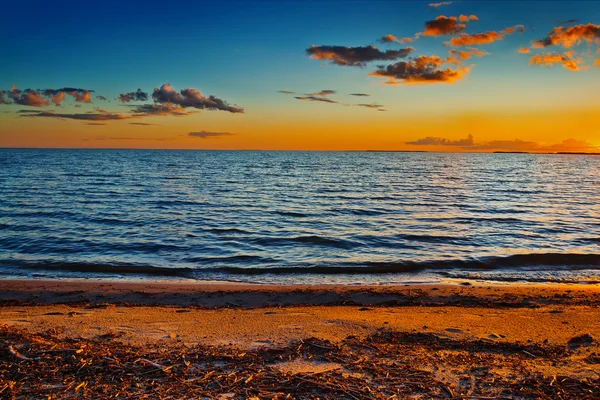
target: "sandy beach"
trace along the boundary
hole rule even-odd
[[[477,283],[466,285],[350,286],[276,286],[217,283],[166,283],[86,281],[3,280],[0,291],[2,335],[2,364],[0,390],[3,396],[22,398],[49,395],[62,398],[76,395],[91,398],[115,396],[119,392],[126,397],[161,396],[176,398],[196,397],[251,398],[387,398],[391,396],[421,398],[507,398],[520,393],[520,398],[597,398],[600,385],[600,348],[597,340],[600,329],[600,287],[594,285],[490,285]],[[123,387],[110,383],[121,370]],[[33,367],[41,372],[34,377],[25,372]]]

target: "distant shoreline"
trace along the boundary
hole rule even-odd
[[[515,151],[491,151],[487,152],[477,151],[440,151],[418,150],[378,150],[374,149],[356,150],[325,150],[303,149],[208,149],[164,148],[99,148],[77,147],[71,148],[55,147],[0,147],[0,150],[86,150],[121,151],[125,150],[130,151],[199,151],[222,152],[291,152],[332,153],[418,153],[461,154],[520,154],[543,155],[600,155],[600,152],[537,152]]]

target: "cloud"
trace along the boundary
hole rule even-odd
[[[349,95],[354,96],[365,97],[370,96],[370,94],[362,93],[352,93]]]
[[[443,146],[455,146],[466,147],[473,146],[474,142],[473,141],[473,136],[469,134],[468,138],[454,141],[447,139],[439,137],[428,137],[420,139],[410,142],[406,142],[406,144],[413,145],[421,145],[428,146],[432,145]]]
[[[490,31],[481,33],[471,34],[462,33],[458,36],[450,39],[450,40],[447,44],[455,47],[468,46],[487,44],[504,39],[505,35],[511,34],[515,32],[524,32],[525,28],[521,25],[516,25],[516,26],[505,28],[502,32]]]
[[[95,97],[97,98],[96,99],[104,101],[108,100],[107,99],[106,97],[99,95]]]
[[[488,142],[476,143],[472,135],[468,135],[467,139],[451,140],[439,137],[428,137],[405,143],[409,145],[430,146],[445,146],[456,147],[467,150],[528,152],[596,152],[600,149],[588,142],[574,139],[567,139],[559,143],[551,145],[545,145],[532,141],[526,141],[518,139],[512,140],[497,140]]]
[[[425,29],[422,35],[425,36],[441,36],[455,34],[462,32],[466,28],[466,24],[459,24],[457,17],[438,16],[435,20],[432,20],[425,22]]]
[[[543,48],[555,45],[561,46],[564,48],[569,48],[582,42],[585,41],[589,44],[600,41],[600,25],[595,25],[590,23],[585,25],[578,25],[567,28],[560,26],[552,29],[552,31],[543,39],[532,41],[532,48]]]
[[[287,94],[297,94],[296,92],[285,90],[279,90],[278,93]]]
[[[184,108],[190,108],[227,111],[233,113],[244,113],[243,109],[236,106],[231,106],[226,102],[212,95],[205,97],[196,89],[190,88],[182,89],[179,93],[168,84],[164,84],[159,88],[155,88],[152,94],[152,97],[156,103],[164,105],[178,106]]]
[[[374,109],[380,109],[385,106],[383,105],[377,104],[373,103],[375,104],[355,104],[355,106],[357,106]]]
[[[369,62],[373,61],[392,60],[396,60],[407,56],[414,50],[411,48],[407,48],[396,50],[381,51],[373,45],[362,47],[326,46],[316,46],[312,45],[306,51],[310,58],[320,60],[328,60],[333,64],[344,66],[364,66]]]
[[[148,126],[156,126],[157,124],[146,123],[138,122],[130,122],[129,124],[133,125]]]
[[[393,85],[404,84],[421,84],[444,83],[452,83],[458,81],[468,74],[470,68],[460,68],[456,70],[448,68],[443,69],[441,68],[445,61],[436,56],[420,56],[410,61],[404,61],[386,66],[382,66],[377,70],[368,74],[372,76],[388,78],[387,84]]]
[[[596,58],[593,63],[594,66],[600,67],[600,58]]]
[[[3,90],[0,90],[0,104],[11,104],[12,102],[7,98],[5,98],[5,96],[7,92]]]
[[[573,58],[574,53],[569,52],[565,52],[565,54],[552,53],[540,54],[533,55],[530,59],[529,65],[539,65],[550,66],[556,63],[562,64],[564,68],[573,71],[580,71],[580,65],[583,61],[582,58]]]
[[[476,48],[469,48],[466,50],[457,50],[451,49],[448,53],[452,56],[457,57],[461,60],[467,60],[473,57],[482,57],[491,53],[480,50]],[[452,63],[460,64],[460,62],[454,58],[449,58],[449,62],[454,62]]]
[[[522,47],[518,49],[518,52],[522,54],[527,54],[531,52],[531,49],[527,47]]]
[[[92,123],[87,123],[87,125],[96,126],[102,126],[107,124],[103,123],[100,123],[90,122]]]
[[[449,5],[453,2],[449,1],[444,1],[442,2],[435,3],[431,3],[430,2],[429,7],[437,8],[441,6],[448,5]]]
[[[146,104],[134,106],[132,107],[133,117],[154,116],[185,116],[190,115],[196,113],[192,111],[188,111],[184,108],[178,106],[171,103],[166,103],[162,104]]]
[[[204,139],[215,137],[230,136],[236,135],[235,134],[227,132],[216,132],[204,131],[200,131],[198,132],[189,132],[187,136]]]
[[[12,100],[12,104],[13,103],[26,106],[39,107],[44,107],[49,105],[48,101],[37,91],[31,89],[19,90],[13,85],[12,91],[8,92],[8,97]],[[3,104],[9,104],[8,102]]]
[[[522,25],[516,25],[514,26],[505,28],[502,32],[503,35],[506,35],[511,34],[515,32],[521,33],[525,32],[526,28]]]
[[[414,39],[409,37],[402,38],[398,38],[393,35],[389,34],[388,35],[381,37],[378,41],[382,43],[390,43],[394,42],[402,44],[411,43]]]
[[[121,102],[125,103],[133,101],[147,101],[148,99],[148,93],[143,92],[139,87],[136,92],[123,93],[119,95],[117,99]]]
[[[132,118],[132,116],[120,114],[106,112],[88,113],[76,114],[78,113],[58,113],[43,111],[35,113],[29,113],[26,115],[22,115],[22,117],[47,118],[68,119],[88,121],[99,121],[118,120],[122,120]]]
[[[59,107],[65,99],[67,94],[73,97],[78,102],[91,103],[91,94],[92,90],[73,88],[49,89],[38,90],[30,89],[21,90],[17,89],[15,85],[12,85],[12,89],[8,92],[2,91],[3,95],[1,96],[0,104],[16,104],[37,107],[45,107],[50,105],[50,102]],[[5,93],[9,98],[4,98]]]
[[[338,102],[333,100],[326,97],[321,97],[309,95],[305,95],[307,96],[296,96],[295,99],[307,101],[313,101],[330,103],[337,104]]]
[[[336,92],[335,90],[331,90],[327,89],[325,90],[321,90],[323,91],[308,94],[308,95],[313,96],[327,96],[331,95],[336,94]]]
[[[462,22],[475,21],[479,21],[479,19],[477,16],[473,15],[469,15],[469,16],[460,14],[462,15],[459,16],[459,21]]]

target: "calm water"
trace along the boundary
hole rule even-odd
[[[167,277],[289,283],[434,281],[445,278],[503,280],[600,282],[600,157],[564,155],[393,153],[151,151],[125,150],[30,150],[0,149],[0,276],[95,277]]]

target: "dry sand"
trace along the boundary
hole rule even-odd
[[[351,366],[365,361],[361,358],[345,364],[350,359],[345,350],[367,347],[380,350],[389,340],[381,340],[381,334],[404,335],[393,351],[399,352],[392,361],[400,363],[404,353],[415,359],[427,354],[416,373],[427,372],[427,379],[440,383],[437,394],[461,392],[461,377],[474,377],[473,365],[483,367],[477,363],[506,363],[506,371],[497,366],[493,371],[500,386],[471,387],[471,393],[507,393],[513,383],[500,381],[517,373],[547,383],[538,393],[554,393],[557,375],[577,381],[571,385],[578,398],[600,398],[600,393],[589,392],[600,380],[600,367],[598,363],[600,327],[600,287],[596,285],[436,285],[364,287],[356,286],[280,286],[217,284],[163,283],[158,284],[75,281],[0,281],[0,324],[5,326],[7,338],[22,332],[58,341],[96,343],[105,338],[139,349],[157,345],[160,349],[209,347],[218,353],[235,349],[253,354],[266,363],[263,367],[284,376],[329,375],[345,380],[370,381],[374,378]],[[266,361],[268,351],[288,351],[302,341],[315,341],[338,355],[309,357],[305,355],[287,356],[277,362]],[[569,339],[586,334],[593,336],[582,346],[561,355],[560,362],[548,355],[568,349]],[[491,352],[501,354],[502,360],[484,360]],[[14,354],[6,354],[10,366],[17,362]],[[233,397],[242,398],[237,389],[231,392]],[[433,395],[424,385],[419,391]],[[351,393],[340,397],[355,398],[356,394]],[[431,342],[424,351],[421,342]],[[70,391],[74,386],[62,385]],[[465,359],[457,364],[456,357]],[[408,346],[405,341],[417,343]]]

